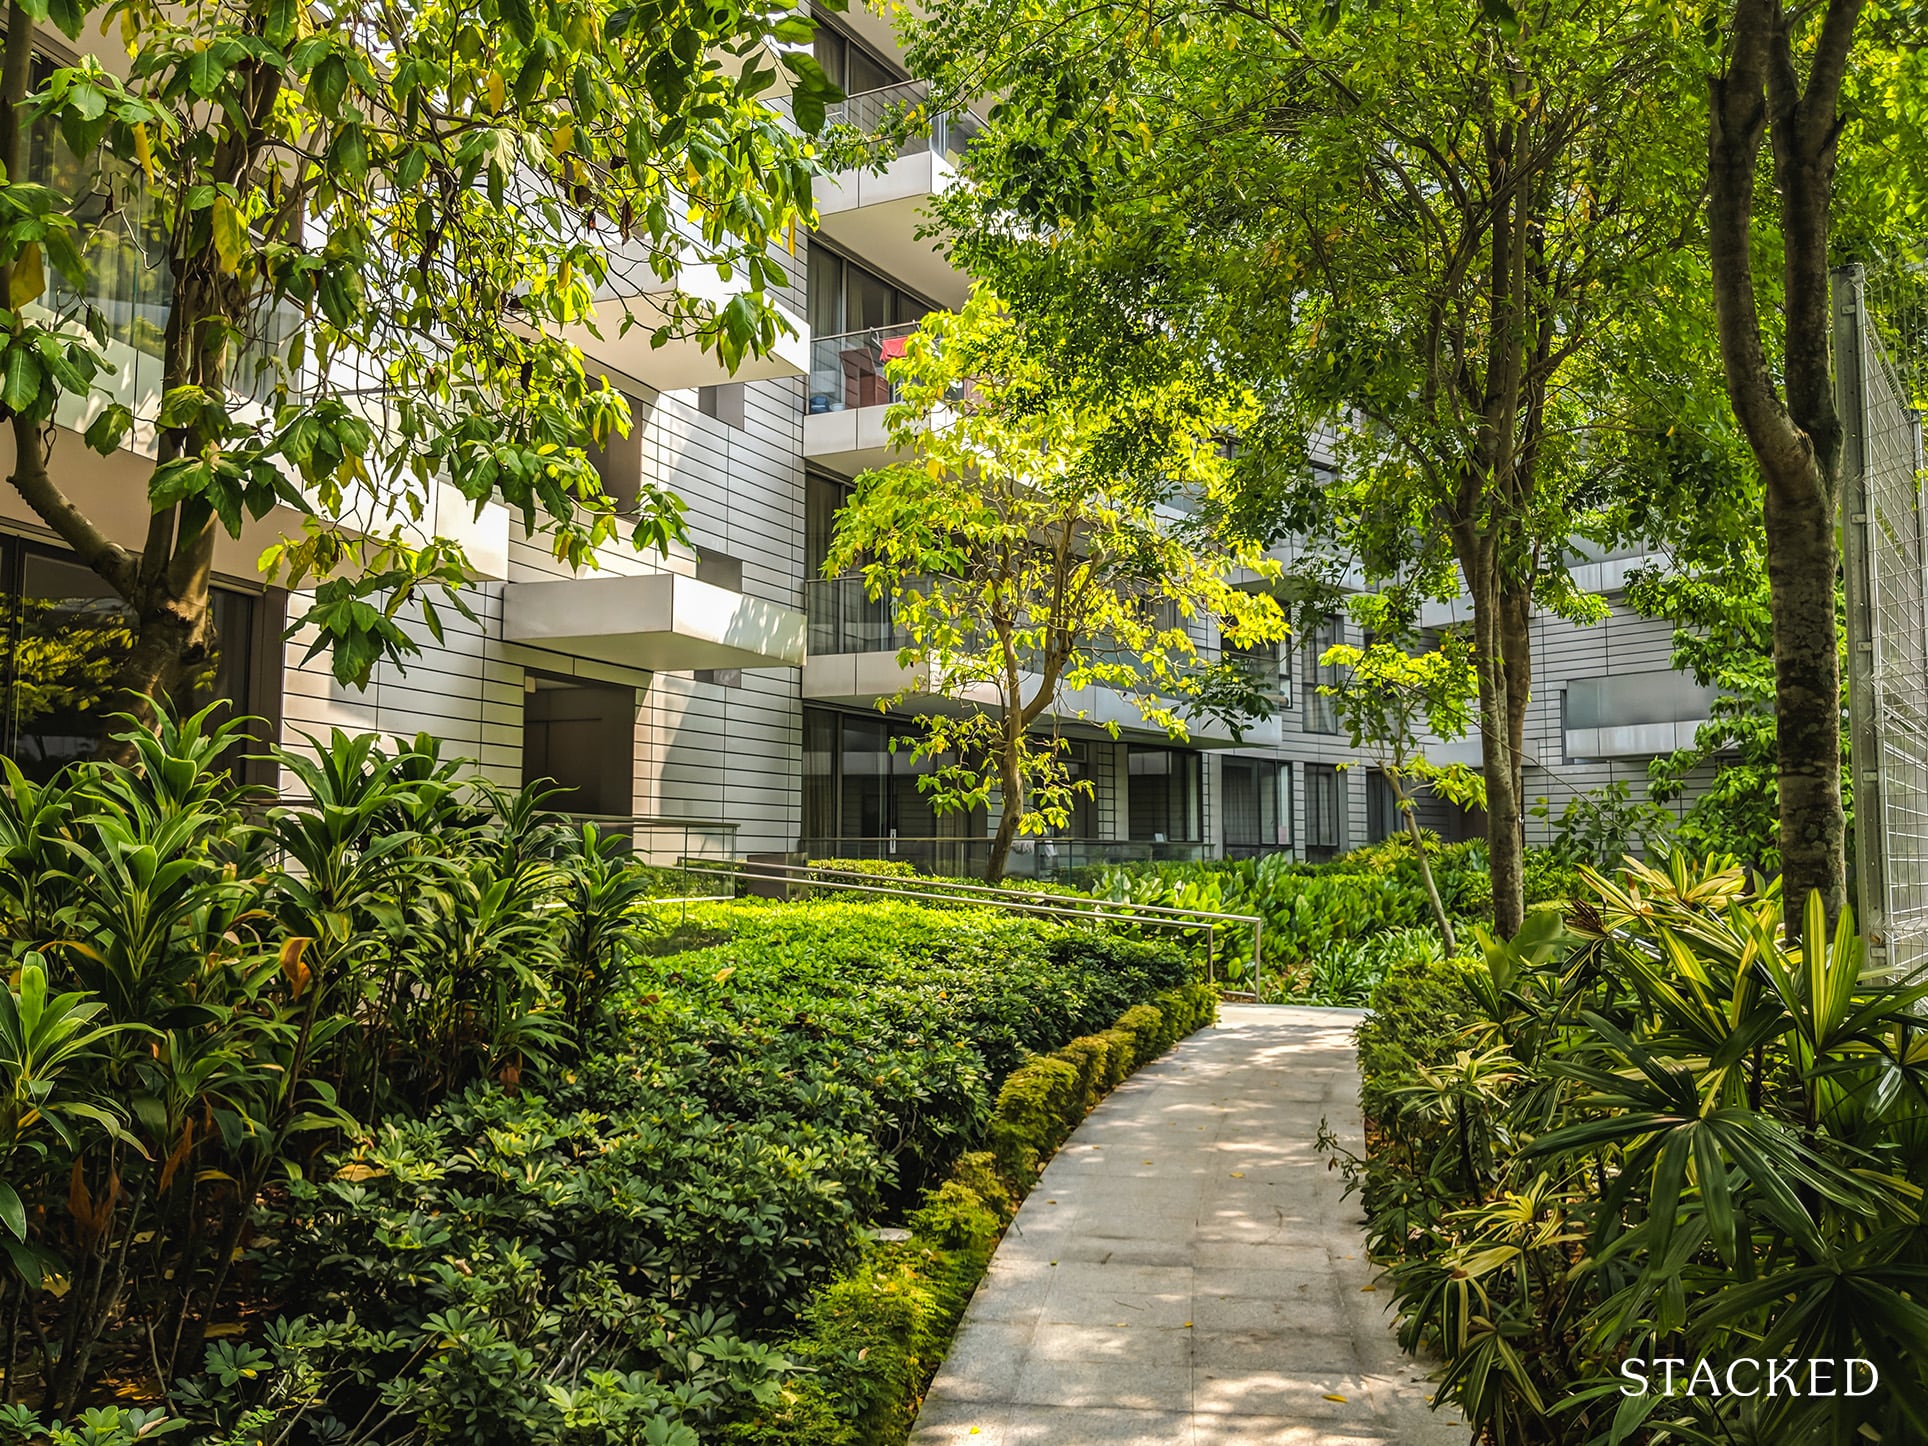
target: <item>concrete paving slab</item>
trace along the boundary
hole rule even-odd
[[[1471,1433],[1450,1413],[1433,1413],[1425,1366],[1402,1355],[1390,1331],[1389,1293],[1376,1290],[1360,1233],[1360,1212],[1313,1145],[1322,1118],[1356,1147],[1360,1130],[1351,1032],[1357,1012],[1227,1005],[1217,1027],[1195,1036],[1115,1090],[1053,1160],[1001,1244],[919,1417],[912,1446],[1463,1446]]]

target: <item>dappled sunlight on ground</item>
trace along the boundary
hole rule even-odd
[[[1219,1022],[1121,1085],[1076,1132],[1045,1173],[998,1250],[920,1417],[913,1446],[1362,1446],[1462,1446],[1468,1435],[1455,1419],[1430,1412],[1424,1370],[1399,1353],[1360,1238],[1360,1212],[1314,1145],[1322,1118],[1356,1149],[1360,1131],[1351,1030],[1361,1015],[1354,1011],[1228,1005]]]

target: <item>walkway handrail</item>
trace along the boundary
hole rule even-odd
[[[1251,925],[1253,944],[1253,995],[1258,997],[1262,973],[1262,917],[1255,915],[1204,910],[1179,906],[1129,903],[1086,896],[1073,896],[946,880],[878,880],[878,876],[819,864],[795,864],[758,860],[734,866],[730,872],[739,878],[774,877],[786,880],[796,876],[816,887],[852,890],[924,901],[980,903],[1019,912],[1184,930],[1205,930],[1209,980],[1215,981],[1214,948],[1218,924]],[[711,860],[695,859],[689,865],[699,869],[713,868]]]

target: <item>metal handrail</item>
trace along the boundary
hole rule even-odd
[[[617,835],[628,829],[632,849],[641,831],[681,831],[682,844],[677,861],[683,880],[682,902],[714,900],[717,896],[689,896],[691,863],[690,838],[692,833],[719,833],[727,835],[729,855],[713,860],[706,856],[697,861],[701,863],[734,864],[736,852],[735,837],[740,826],[738,822],[649,815],[596,814],[579,812],[563,812],[560,816],[578,825],[586,823],[595,825],[602,831]],[[645,903],[675,902],[674,899],[651,899]]]
[[[1122,904],[1115,901],[940,880],[913,881],[917,887],[877,882],[874,876],[813,864],[774,863],[758,860],[733,871],[740,877],[798,876],[818,887],[853,890],[924,901],[982,903],[1021,912],[1059,917],[1084,918],[1162,928],[1205,930],[1209,981],[1216,983],[1214,958],[1217,927],[1222,923],[1250,924],[1253,938],[1253,995],[1258,998],[1262,977],[1262,917],[1166,905]],[[710,860],[690,860],[697,869],[709,869]]]

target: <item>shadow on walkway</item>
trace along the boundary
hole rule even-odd
[[[1388,1294],[1375,1290],[1360,1231],[1360,1209],[1313,1146],[1322,1116],[1356,1149],[1360,1134],[1351,1012],[1226,1005],[1220,1020],[1126,1082],[1098,1107],[1052,1162],[1004,1238],[920,1415],[912,1446],[1362,1446],[1465,1446],[1469,1434],[1455,1413],[1432,1413],[1423,1369],[1400,1353],[1391,1335]]]

